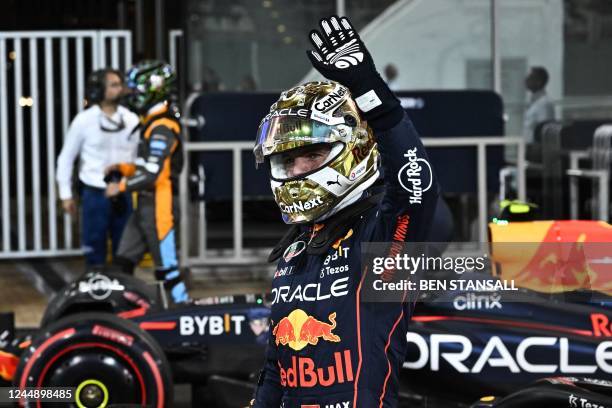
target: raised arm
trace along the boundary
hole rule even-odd
[[[424,240],[436,205],[438,194],[438,187],[435,176],[417,132],[402,108],[398,99],[383,80],[377,71],[373,59],[358,34],[346,18],[333,16],[320,21],[320,30],[312,30],[309,37],[315,49],[307,52],[314,67],[327,78],[338,82],[348,87],[365,120],[374,131],[380,151],[386,189],[379,216],[381,223],[373,238],[379,240],[391,240],[398,223],[405,223],[409,226],[403,239],[410,240]]]

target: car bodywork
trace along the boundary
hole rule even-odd
[[[492,273],[497,279],[518,279],[524,287],[511,293],[450,291],[436,297],[423,296],[417,304],[410,329],[406,335],[409,349],[401,379],[402,394],[436,395],[459,404],[475,401],[484,394],[507,395],[545,377],[583,376],[602,381],[612,379],[612,314],[610,310],[608,264],[588,261],[605,259],[601,246],[612,240],[612,226],[595,222],[557,221],[550,222],[493,223],[490,228]],[[111,274],[102,279],[97,275],[87,275],[70,285],[50,302],[39,332],[44,332],[46,325],[64,315],[85,310],[114,313],[137,324],[140,329],[149,333],[164,352],[171,366],[174,382],[199,382],[214,376],[231,378],[252,386],[252,376],[262,364],[265,345],[269,335],[268,300],[265,295],[254,294],[201,299],[190,305],[172,308],[162,307],[156,294],[138,281]],[[0,353],[0,377],[10,382],[22,355],[29,346],[28,339],[13,342]],[[529,250],[517,250],[508,244],[525,245],[525,236],[531,239]],[[562,270],[562,286],[551,283],[549,274],[556,280]],[[596,252],[584,244],[597,242]],[[478,274],[467,273],[463,277],[478,279]],[[553,268],[545,264],[554,261]]]

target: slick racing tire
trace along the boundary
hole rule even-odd
[[[97,273],[91,272],[83,275],[57,292],[50,301],[43,316],[40,327],[44,327],[63,317],[80,312],[99,312],[116,314],[124,318],[134,317],[161,308],[156,289],[141,280],[126,274],[115,272],[103,272]]]
[[[173,399],[173,386],[170,366],[161,348],[150,335],[139,328],[135,323],[104,313],[84,313],[69,316],[49,325],[42,332],[23,353],[14,378],[14,386],[24,389],[26,387],[73,387],[75,391],[72,401],[68,406],[81,408],[123,406],[135,405],[145,407],[162,408],[171,406]],[[41,407],[39,403],[21,401],[20,407]],[[57,407],[67,407],[66,403],[58,403]],[[54,405],[47,402],[41,406],[49,407]]]

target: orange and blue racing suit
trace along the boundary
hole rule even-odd
[[[133,266],[141,260],[146,251],[150,253],[155,264],[157,279],[163,280],[175,303],[188,301],[188,297],[185,285],[180,276],[176,242],[179,217],[177,193],[178,193],[178,178],[183,165],[183,155],[179,121],[169,113],[168,107],[164,104],[161,108],[150,113],[141,122],[141,138],[138,148],[138,157],[133,165],[120,165],[119,170],[126,177],[120,184],[120,192],[136,192],[137,198],[135,211],[131,216],[124,231],[117,253],[117,261],[127,270],[133,269]]]

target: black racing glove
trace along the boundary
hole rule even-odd
[[[331,16],[330,18],[320,20],[321,32],[314,30],[310,32],[309,37],[315,49],[307,51],[307,55],[316,69],[326,78],[340,83],[349,89],[364,117],[371,127],[377,130],[388,130],[400,122],[403,116],[403,111],[398,100],[377,71],[373,59],[357,33],[346,17]]]

